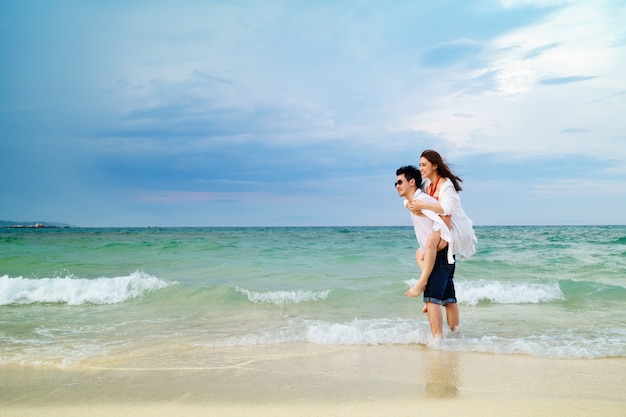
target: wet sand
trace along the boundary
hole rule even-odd
[[[305,344],[286,344],[273,346],[190,349],[152,355],[141,354],[83,364],[79,367],[57,368],[9,366],[0,367],[0,416],[23,417],[46,416],[207,416],[403,416],[457,415],[470,416],[623,416],[626,408],[626,358],[562,360],[509,355],[448,352],[420,346],[362,346],[330,347]]]

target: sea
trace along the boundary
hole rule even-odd
[[[74,368],[101,361],[122,361],[143,356],[175,365],[180,353],[275,345],[289,346],[402,345],[442,350],[569,359],[626,357],[626,226],[546,226],[476,227],[477,253],[468,260],[457,260],[455,282],[461,320],[458,331],[445,330],[444,340],[432,340],[421,298],[409,299],[404,294],[420,275],[413,256],[418,245],[412,227],[114,228],[0,228],[0,365]]]

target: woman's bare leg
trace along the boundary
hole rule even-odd
[[[405,293],[406,296],[413,298],[418,297],[424,290],[427,284],[427,280],[423,280],[420,278],[416,284]],[[424,256],[425,254],[421,247],[419,247],[416,252],[415,256],[420,272],[424,267]]]
[[[424,251],[424,255],[422,265],[420,265],[421,272],[420,281],[427,282],[430,275],[434,266],[435,261],[438,248],[441,240],[440,233],[439,231],[431,233],[429,237]]]
[[[446,247],[448,243],[440,237],[440,232],[436,231],[429,236],[425,250],[418,249],[416,253],[416,261],[421,271],[421,276],[416,285],[410,290],[411,296],[415,296],[415,297],[425,289],[429,277],[433,269],[437,253],[439,251]],[[422,309],[422,313],[427,313],[428,309],[426,303]]]

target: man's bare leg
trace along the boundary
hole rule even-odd
[[[436,339],[440,339],[443,337],[443,333],[442,329],[443,325],[443,316],[441,307],[439,304],[431,303],[426,303],[427,313],[430,325],[432,337]]]
[[[455,331],[459,323],[459,311],[457,303],[450,303],[445,306],[446,310],[446,320],[449,327],[451,331]]]

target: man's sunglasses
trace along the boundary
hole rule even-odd
[[[402,185],[403,183],[403,181],[401,180],[397,180],[394,184],[395,187],[399,186],[397,185]]]

